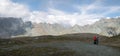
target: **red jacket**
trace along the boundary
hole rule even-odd
[[[97,40],[97,37],[95,36],[94,35],[93,40]]]

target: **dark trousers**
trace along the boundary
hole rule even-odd
[[[94,40],[94,44],[98,44],[98,40]]]

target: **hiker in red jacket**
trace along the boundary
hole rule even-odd
[[[94,44],[98,44],[98,41],[97,36],[95,36],[93,37],[94,43]]]

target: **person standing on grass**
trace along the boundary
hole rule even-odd
[[[97,36],[95,36],[93,37],[94,43],[95,44],[97,44]]]

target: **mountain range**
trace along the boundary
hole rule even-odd
[[[119,16],[118,18],[105,19],[105,18],[98,21],[90,25],[80,26],[76,24],[77,25],[66,27],[68,26],[64,26],[60,24],[55,23],[57,24],[42,23],[33,23],[30,21],[24,21],[20,18],[8,17],[0,17],[0,38],[5,38],[20,36],[34,36],[49,35],[60,35],[67,34],[82,33],[92,33],[99,34],[105,36],[110,36],[108,37],[114,36],[120,34],[120,20]]]
[[[66,27],[60,24],[55,23],[57,24],[42,23],[38,23],[40,24],[33,23],[33,27],[34,26],[29,33],[30,33],[31,36],[48,35],[59,35],[66,34],[81,33],[94,33],[99,34],[105,36],[110,36],[108,37],[114,36],[120,34],[120,18],[113,18],[109,19],[102,19],[94,23],[94,24],[82,26],[76,25],[70,27]]]

